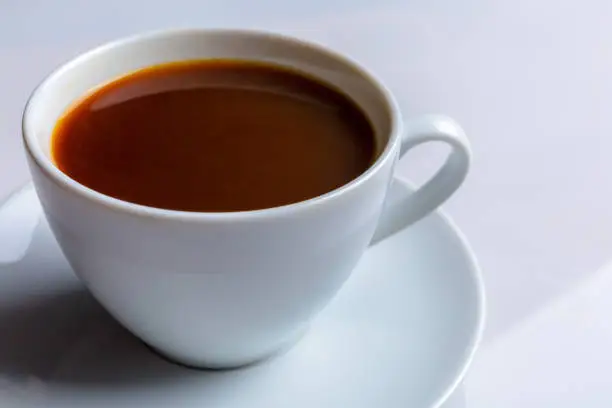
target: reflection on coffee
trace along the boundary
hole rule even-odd
[[[102,86],[70,107],[57,124],[52,139],[52,158],[61,171],[78,182],[101,193],[129,202],[166,209],[208,212],[243,211],[269,208],[294,203],[327,193],[355,179],[371,165],[377,153],[374,131],[367,117],[350,98],[324,83],[295,71],[272,65],[234,60],[204,60],[177,62],[143,69]]]

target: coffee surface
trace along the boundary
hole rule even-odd
[[[96,89],[70,107],[57,123],[52,139],[51,150],[52,158],[60,170],[76,181],[103,194],[134,203],[166,209],[203,212],[221,212],[263,209],[294,203],[322,195],[351,181],[368,169],[375,159],[376,149],[374,131],[367,117],[350,98],[322,82],[288,69],[259,63],[228,60],[178,62],[151,67],[129,74]]]

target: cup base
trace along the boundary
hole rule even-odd
[[[302,339],[308,330],[309,324],[295,332],[282,342],[276,347],[261,354],[248,359],[211,359],[209,358],[199,359],[164,351],[149,344],[144,344],[161,357],[170,362],[190,369],[215,371],[219,371],[239,369],[259,364],[288,352],[292,348]]]

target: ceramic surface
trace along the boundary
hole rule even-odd
[[[368,250],[343,290],[320,315],[300,342],[282,355],[248,368],[221,372],[211,372],[189,369],[166,361],[125,330],[97,303],[71,271],[43,217],[33,189],[29,187],[10,198],[0,210],[0,242],[13,242],[0,253],[0,398],[4,406],[45,407],[165,407],[176,404],[183,407],[264,408],[281,406],[335,408],[339,406],[361,408],[376,406],[425,408],[438,407],[457,385],[465,373],[482,334],[484,314],[484,296],[480,274],[475,259],[462,235],[447,217],[437,211],[409,229]],[[391,200],[402,200],[412,190],[402,182]]]
[[[431,115],[404,121],[392,95],[377,79],[351,61],[327,48],[285,36],[260,31],[191,29],[162,31],[129,37],[94,48],[58,68],[37,87],[27,103],[23,115],[24,145],[34,184],[49,225],[72,268],[99,301],[125,327],[170,358],[192,366],[219,368],[236,367],[264,359],[296,340],[342,286],[368,246],[414,223],[444,202],[461,185],[467,174],[470,161],[469,143],[461,128],[449,118]],[[278,64],[310,73],[347,93],[369,115],[380,150],[377,160],[357,178],[329,193],[293,204],[263,210],[220,213],[187,212],[148,207],[111,198],[74,181],[55,166],[50,157],[51,135],[58,119],[69,105],[94,88],[137,69],[165,62],[210,58],[246,59]],[[416,146],[430,142],[442,142],[450,147],[450,155],[434,176],[411,196],[393,206],[384,207],[398,158]]]

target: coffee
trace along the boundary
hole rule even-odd
[[[377,152],[374,130],[367,117],[350,98],[332,87],[296,71],[273,65],[233,60],[202,60],[171,63],[148,68],[132,73],[100,87],[76,103],[61,117],[54,130],[51,146],[52,158],[60,170],[76,181],[98,192],[129,202],[166,209],[205,212],[219,212],[264,209],[298,202],[327,193],[351,181],[367,170],[376,158]]]

